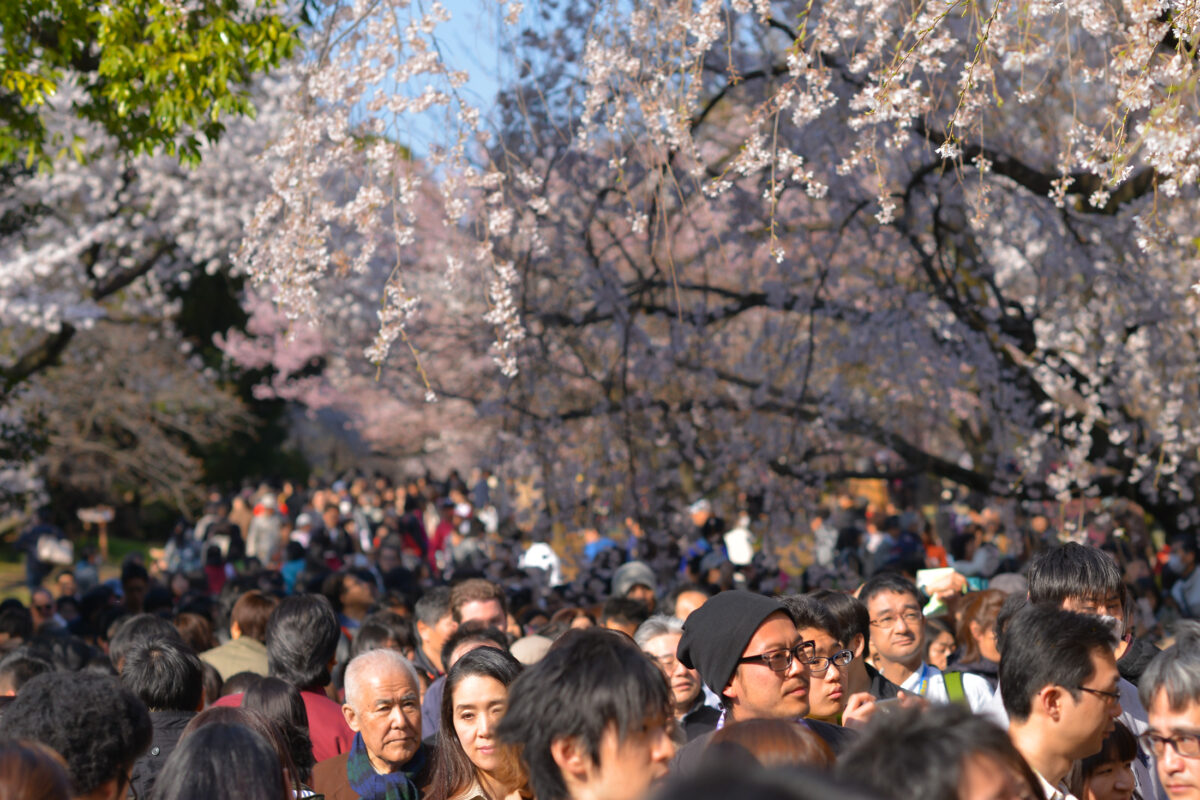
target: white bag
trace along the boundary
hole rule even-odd
[[[36,548],[36,556],[38,561],[58,566],[69,566],[74,563],[73,545],[70,540],[47,534],[38,538]]]

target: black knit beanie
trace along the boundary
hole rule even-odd
[[[684,624],[684,631],[677,648],[677,657],[686,668],[698,670],[702,681],[719,696],[728,684],[747,645],[760,625],[771,613],[787,611],[777,600],[747,591],[735,590],[718,593],[690,614]]]

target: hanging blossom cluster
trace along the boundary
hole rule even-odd
[[[514,302],[496,302],[508,296],[513,275],[497,252],[513,236],[533,233],[528,220],[539,212],[528,204],[515,208],[504,185],[505,175],[479,156],[482,137],[479,112],[460,91],[469,74],[444,63],[436,32],[451,16],[440,2],[419,6],[406,0],[327,2],[321,22],[308,47],[309,58],[294,68],[301,88],[292,99],[292,120],[263,158],[272,165],[271,188],[250,223],[236,261],[290,318],[316,320],[325,316],[328,281],[339,277],[371,275],[380,261],[391,265],[387,279],[380,286],[376,336],[363,352],[367,359],[382,368],[398,342],[406,342],[423,376],[420,355],[407,336],[426,300],[411,270],[424,256],[414,247],[417,219],[430,197],[419,189],[432,173],[443,227],[453,236],[465,232],[475,241],[469,260],[457,253],[448,260],[441,291],[462,293],[490,284],[492,308],[485,319],[496,329],[495,360],[507,375],[517,369],[513,352],[524,333]],[[417,120],[436,120],[440,137],[416,160],[408,145]],[[516,23],[523,5],[508,0],[497,5],[505,20]],[[459,280],[464,272],[479,280]]]
[[[629,11],[624,3],[605,3],[587,42],[583,62],[587,89],[578,140],[592,148],[620,148],[630,141],[649,143],[639,149],[650,161],[687,160],[696,179],[709,178],[712,197],[727,191],[740,176],[766,175],[772,185],[764,197],[772,214],[777,187],[791,180],[820,197],[823,179],[787,166],[807,153],[790,151],[785,126],[802,129],[832,115],[848,129],[835,173],[842,178],[860,175],[875,186],[879,223],[893,222],[900,176],[890,164],[917,139],[966,176],[993,166],[982,152],[1001,135],[1022,144],[1022,124],[1054,144],[1049,152],[1030,152],[1034,167],[1057,174],[1048,196],[1063,205],[1071,194],[1095,208],[1104,208],[1140,168],[1152,169],[1154,187],[1168,199],[1197,184],[1200,173],[1200,63],[1194,53],[1200,29],[1200,0],[1033,0],[942,0],[808,3],[699,0],[690,3],[650,2]],[[718,72],[735,85],[746,71],[760,77],[764,69],[772,75],[761,100],[749,112],[742,153],[708,177],[689,126],[710,98],[704,90]],[[738,63],[737,51],[750,41],[765,42],[755,63]],[[980,197],[974,222],[986,217],[986,197]]]

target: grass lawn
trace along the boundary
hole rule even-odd
[[[22,557],[9,546],[0,546],[0,599],[15,598],[28,605],[30,595],[24,585],[25,575]],[[109,536],[109,558],[101,568],[101,580],[107,580],[119,576],[121,562],[130,552],[141,552],[148,562],[148,548],[156,545],[152,543]],[[95,540],[75,541],[77,555],[83,546],[96,544]],[[47,587],[51,585],[54,577],[60,570],[56,569],[46,582]]]

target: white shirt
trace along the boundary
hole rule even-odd
[[[1059,784],[1057,787],[1050,784],[1045,777],[1040,774],[1037,770],[1033,770],[1041,784],[1043,794],[1047,800],[1079,800],[1069,792],[1063,784]]]
[[[1122,677],[1118,684],[1122,713],[1117,719],[1137,737],[1149,729],[1148,716],[1139,699],[1137,688]],[[1153,755],[1143,752],[1139,743],[1138,752],[1132,764],[1139,794],[1147,800],[1167,800],[1167,796],[1159,779]],[[1006,730],[1009,725],[1009,720],[1003,704],[1002,688],[998,687],[990,701],[977,712]]]
[[[919,668],[900,684],[900,688],[904,691],[919,695],[935,703],[947,704],[951,702],[945,683],[943,673],[935,667],[922,662]],[[987,681],[980,676],[969,673],[962,673],[963,692],[968,705],[972,711],[979,712],[987,706],[992,699],[993,691]]]

